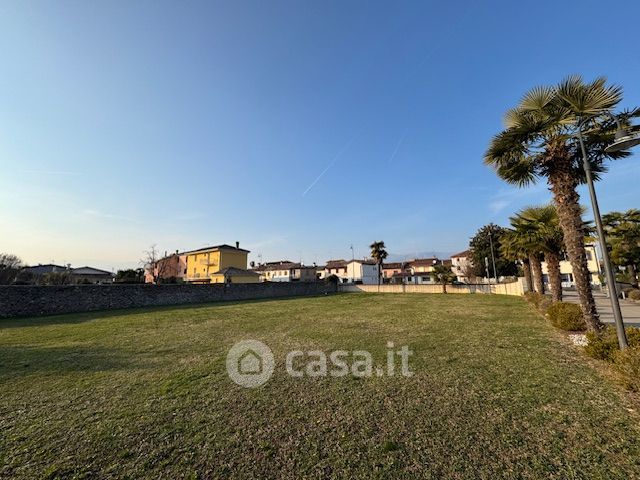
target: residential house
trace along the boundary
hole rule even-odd
[[[45,275],[52,274],[67,274],[68,276],[64,282],[69,284],[86,283],[112,283],[114,276],[112,272],[87,266],[75,268],[72,268],[70,264],[63,266],[52,264],[38,264],[40,265],[29,267],[25,267],[20,271],[25,274],[25,281],[32,283],[40,283],[43,279]]]
[[[382,266],[382,276],[386,283],[388,283],[394,275],[405,271],[405,267],[404,262],[392,262],[388,263],[384,263]]]
[[[90,283],[94,284],[99,283],[112,283],[114,278],[114,273],[108,271],[95,268],[94,267],[84,266],[70,269],[70,273],[75,284],[76,283]]]
[[[358,259],[347,262],[347,276],[352,279],[351,282],[366,284],[377,284],[380,279],[380,270],[378,265],[375,260],[371,259],[356,260]]]
[[[342,259],[338,260],[328,260],[325,266],[324,273],[325,278],[334,275],[341,279],[347,279],[347,261]]]
[[[177,249],[176,252],[170,255],[165,254],[163,258],[157,261],[152,272],[147,269],[145,272],[145,283],[153,283],[156,278],[161,281],[176,281],[181,282],[185,279],[187,272],[187,265],[186,261],[187,257],[186,253],[180,253]]]
[[[280,282],[313,282],[317,280],[316,271],[316,266],[306,266],[300,263],[296,263],[287,260],[283,260],[278,262],[270,262],[260,265],[253,269],[256,273],[260,274],[261,281]]]
[[[432,272],[435,265],[445,263],[435,257],[433,258],[415,259],[402,262],[396,262],[388,263],[383,265],[383,276],[386,282],[396,284],[433,284],[434,280],[430,274]]]
[[[404,283],[415,284],[431,284],[435,283],[432,276],[430,274],[433,270],[435,265],[443,263],[438,258],[432,257],[433,258],[414,259],[405,263],[409,271],[403,275]]]
[[[472,267],[471,252],[470,250],[466,250],[455,254],[451,256],[451,264],[453,273],[456,275],[458,281],[465,283],[470,283],[472,279],[469,275],[471,267]]]
[[[332,275],[337,275],[342,283],[377,284],[379,276],[379,268],[374,259],[365,259],[361,260],[355,259],[350,261],[342,260],[332,260],[328,261],[325,267],[325,277]]]
[[[236,242],[236,247],[225,244],[213,246],[185,252],[186,260],[186,273],[184,279],[190,283],[259,283],[260,275],[253,271],[247,269],[247,259],[249,251],[238,247],[240,243]]]
[[[24,267],[22,270],[22,272],[32,275],[37,278],[50,273],[63,273],[69,271],[71,265],[63,266],[52,264],[40,264],[36,266]]]

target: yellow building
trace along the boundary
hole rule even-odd
[[[237,242],[235,247],[226,244],[208,247],[196,250],[185,252],[186,258],[186,268],[185,281],[192,283],[259,283],[259,276],[257,273],[247,270],[247,258],[249,251],[240,248]]]

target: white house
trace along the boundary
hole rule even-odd
[[[325,278],[331,275],[335,275],[340,279],[341,283],[350,283],[377,284],[379,276],[379,268],[374,259],[368,259],[360,260],[356,259],[351,261],[339,260],[332,260],[328,261],[325,267]]]
[[[471,258],[471,253],[469,249],[451,256],[452,271],[456,276],[458,281],[467,283],[471,280],[468,276],[468,272],[472,265]]]
[[[316,266],[306,266],[299,263],[284,260],[277,262],[270,262],[260,265],[253,270],[260,275],[261,281],[278,282],[313,282],[317,280],[316,270]]]
[[[360,282],[363,284],[377,284],[380,276],[380,268],[374,260],[353,260],[347,263],[347,275],[351,278],[353,282]]]

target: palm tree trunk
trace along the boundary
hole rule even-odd
[[[544,294],[544,284],[542,271],[540,258],[537,255],[533,254],[529,256],[529,260],[531,267],[533,279],[534,289],[537,293]]]
[[[584,240],[584,233],[578,194],[576,190],[577,180],[571,168],[571,162],[566,147],[563,145],[552,154],[553,170],[548,176],[548,180],[553,196],[563,234],[567,254],[572,267],[572,271],[583,315],[589,330],[598,332],[602,326],[599,319],[594,298],[592,293]]]
[[[523,262],[523,271],[526,291],[533,291],[533,283],[532,278],[531,265],[529,259],[524,259]]]
[[[553,302],[562,302],[562,281],[560,269],[560,256],[555,252],[547,252],[545,255],[545,260],[547,264],[549,283]]]
[[[638,286],[636,265],[632,264],[627,265],[627,269],[631,278],[631,282],[634,287]]]
[[[443,281],[442,286],[442,292],[443,294],[447,294],[446,281]]]

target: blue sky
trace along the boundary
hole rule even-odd
[[[575,72],[589,79],[602,74],[625,87],[623,107],[640,106],[640,67],[636,24],[640,11],[638,2],[537,2],[534,9],[512,1],[490,2],[228,2],[38,2],[8,1],[0,3],[0,162],[3,180],[0,192],[0,250],[15,253],[31,264],[48,262],[86,264],[110,269],[137,265],[143,251],[152,243],[167,251],[238,241],[252,252],[251,259],[316,261],[351,256],[349,245],[362,257],[373,240],[384,240],[390,252],[400,255],[463,250],[476,229],[489,222],[504,223],[517,208],[550,199],[545,184],[519,191],[503,183],[481,160],[491,136],[500,130],[502,115],[531,86],[554,83]],[[616,163],[598,187],[602,210],[638,208],[639,155]]]

